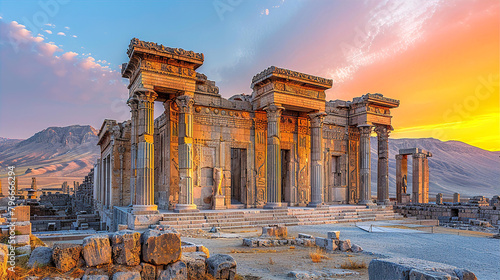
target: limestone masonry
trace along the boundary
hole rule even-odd
[[[148,216],[142,223],[154,223],[154,215],[161,209],[169,209],[177,212],[196,211],[200,209],[259,208],[275,209],[290,206],[303,206],[320,207],[327,204],[372,204],[370,178],[370,132],[375,131],[378,137],[378,169],[377,202],[383,204],[389,203],[388,158],[388,139],[391,129],[391,109],[399,107],[399,101],[376,94],[366,94],[351,101],[325,101],[325,90],[332,88],[332,80],[272,66],[254,76],[251,82],[252,95],[239,94],[227,99],[220,96],[218,87],[204,75],[196,71],[204,62],[203,54],[142,41],[133,38],[128,49],[129,62],[122,65],[122,76],[130,80],[128,105],[131,109],[131,120],[121,123],[111,120],[104,121],[99,133],[101,157],[94,169],[94,206],[109,229],[116,229],[116,219],[131,221],[130,215]],[[162,102],[164,110],[160,117],[154,119],[154,102]],[[115,206],[128,208],[119,213]]]

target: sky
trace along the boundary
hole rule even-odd
[[[250,82],[253,76],[272,65],[332,79],[334,86],[327,92],[327,100],[349,100],[367,93],[378,93],[401,101],[399,108],[392,110],[393,138],[436,138],[444,141],[457,140],[488,150],[500,151],[499,67],[500,1],[496,0],[343,1],[331,0],[302,1],[298,0],[268,0],[260,1],[238,0],[174,1],[100,1],[48,0],[32,1],[2,0],[0,7],[0,137],[24,139],[50,126],[91,125],[98,129],[105,118],[123,120],[130,118],[129,109],[125,103],[128,94],[127,81],[120,76],[120,65],[128,60],[126,50],[132,37],[204,53],[204,65],[198,69],[219,85],[221,95],[226,98],[242,93],[251,94]]]

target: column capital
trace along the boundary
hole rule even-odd
[[[373,126],[368,124],[363,124],[365,125],[358,125],[358,128],[362,137],[369,137],[372,131]]]
[[[180,95],[182,96],[178,96],[175,100],[175,102],[178,108],[180,113],[192,113],[192,111],[194,103],[194,99],[192,96],[186,95]]]
[[[377,134],[377,136],[384,138],[388,138],[391,131],[391,129],[384,125],[376,125],[374,130]]]
[[[308,115],[311,121],[311,127],[321,127],[323,123],[324,117],[328,114],[325,112],[315,112],[308,114]]]
[[[158,95],[156,92],[150,89],[142,88],[140,88],[135,91],[134,92],[132,97],[131,98],[135,99],[140,102],[141,101],[145,101],[154,102],[156,99]]]
[[[265,107],[263,110],[265,110],[267,114],[268,121],[279,121],[281,116],[282,111],[286,108],[274,103]]]

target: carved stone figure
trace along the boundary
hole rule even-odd
[[[214,168],[214,176],[213,174],[214,182],[214,187],[215,185],[214,194],[217,195],[222,195],[222,190],[223,176],[223,172],[222,168]]]

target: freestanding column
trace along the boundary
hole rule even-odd
[[[412,186],[413,190],[413,201],[416,203],[428,203],[428,197],[429,173],[427,155],[423,153],[414,153],[413,156],[413,176],[412,180],[413,182]]]
[[[377,170],[378,168],[377,177],[377,202],[382,204],[382,203],[387,205],[390,204],[389,195],[389,181],[388,177],[389,165],[389,155],[388,140],[390,131],[388,130],[386,126],[377,126],[375,130],[377,134],[378,144],[378,159]]]
[[[323,120],[326,114],[325,112],[315,113],[309,114],[311,121],[311,189],[311,202],[307,205],[310,207],[317,207],[323,205],[323,175],[324,171],[323,166],[322,139],[322,128]]]
[[[275,104],[272,104],[263,109],[267,112],[268,129],[267,134],[267,202],[264,208],[273,209],[282,207],[281,198],[281,160],[280,137],[280,123],[281,113],[284,108]]]
[[[176,102],[179,108],[179,134],[178,138],[179,176],[179,202],[175,207],[175,212],[183,212],[198,211],[197,207],[194,203],[193,192],[193,108],[194,100],[191,95],[183,95],[176,98]]]
[[[359,204],[372,205],[373,203],[371,199],[371,172],[370,149],[370,136],[372,129],[372,125],[359,125],[360,135],[360,200]]]
[[[156,212],[158,207],[154,203],[154,146],[153,142],[154,126],[154,101],[158,95],[153,91],[148,90],[146,91],[137,93],[138,105],[137,138],[138,142],[137,147],[136,172],[137,176],[136,182],[135,199],[135,203],[133,206],[133,213]]]
[[[399,154],[400,155],[396,155],[396,187],[397,203],[403,203],[402,195],[406,195],[407,189],[407,155],[403,155]]]
[[[136,181],[136,169],[137,147],[137,135],[138,123],[137,125],[138,119],[138,99],[134,96],[130,98],[127,102],[131,109],[131,166],[130,170],[131,174],[130,179],[130,206],[135,205]]]

